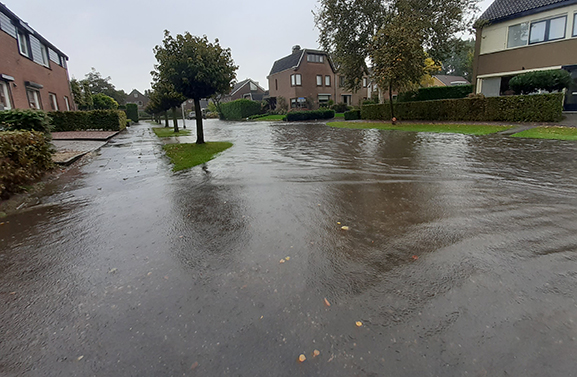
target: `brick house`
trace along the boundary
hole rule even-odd
[[[489,96],[509,95],[509,80],[514,76],[525,72],[563,68],[571,73],[574,79],[573,87],[567,91],[565,102],[565,110],[577,110],[577,48],[577,0],[495,0],[481,16],[476,25],[477,36],[473,68],[473,80],[476,92]]]
[[[268,77],[270,98],[277,98],[281,97],[285,98],[290,108],[307,108],[307,101],[312,103],[312,107],[316,108],[327,103],[331,100],[335,103],[345,103],[349,105],[358,105],[363,99],[370,98],[368,77],[364,77],[362,87],[357,93],[346,90],[343,86],[344,78],[338,74],[330,58],[326,52],[309,49],[302,49],[298,46],[294,46],[291,54],[275,62]]]
[[[148,96],[145,95],[141,93],[136,89],[133,89],[127,97],[126,100],[127,105],[128,103],[137,104],[139,112],[140,111],[144,111],[145,107],[146,107],[150,100],[149,100]]]
[[[4,110],[16,108],[22,109],[65,110],[75,110],[71,93],[67,68],[68,57],[7,8],[4,4],[0,3],[0,110]]]
[[[257,101],[261,101],[266,93],[265,89],[260,86],[259,83],[251,79],[246,79],[234,85],[231,91],[228,95],[223,98],[223,102],[227,102],[236,100],[242,98]]]

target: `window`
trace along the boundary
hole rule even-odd
[[[508,38],[507,47],[509,48],[527,45],[528,40],[529,28],[529,23],[522,23],[516,25],[510,26],[508,30]]]
[[[573,31],[572,36],[577,37],[577,13],[574,14],[573,27]]]
[[[27,37],[25,33],[21,31],[18,31],[17,35],[19,50],[21,54],[27,57],[30,57],[28,42]]]
[[[345,77],[343,76],[339,76],[340,82],[340,87],[344,87],[345,85]]]
[[[319,105],[327,105],[330,100],[331,95],[326,95],[320,94],[319,93],[318,98]]]
[[[138,105],[141,106],[143,106],[143,102],[142,101],[138,101]]]
[[[57,111],[59,110],[58,106],[57,99],[56,95],[53,93],[49,93],[49,98],[52,112],[53,111]]]
[[[9,85],[8,83],[4,81],[0,81],[0,111],[3,110],[10,110],[11,108],[10,96],[9,89]]]
[[[331,85],[331,76],[327,75],[325,77],[325,86],[330,87]]]
[[[531,24],[529,42],[531,44],[554,40],[561,39],[565,38],[565,34],[566,24],[567,17],[565,16],[555,18],[541,21],[533,22]]]
[[[66,110],[69,111],[71,110],[69,100],[67,96],[64,96],[65,106],[66,106]]]
[[[39,93],[38,91],[31,89],[27,89],[26,93],[28,98],[30,108],[35,109],[41,109],[41,105]]]
[[[307,61],[309,62],[320,63],[324,63],[324,57],[323,55],[315,54],[307,54]]]
[[[250,90],[253,91],[257,91],[257,86],[253,83],[251,81],[250,86]]]
[[[322,86],[323,80],[323,79],[322,75],[317,75],[316,78],[316,85],[318,86]]]
[[[49,67],[49,62],[48,53],[45,45],[42,44],[40,45],[41,51],[42,64],[47,67]]]
[[[368,79],[365,77],[363,77],[363,86],[365,89],[368,85]]]
[[[133,97],[134,95],[134,98],[138,98],[138,93],[134,93]]]
[[[278,90],[278,79],[275,79],[275,90]]]
[[[300,74],[294,74],[292,75],[291,76],[291,86],[301,86],[302,84],[302,79]]]
[[[296,98],[293,98],[290,100],[291,104],[291,108],[296,108],[298,107],[297,100]]]

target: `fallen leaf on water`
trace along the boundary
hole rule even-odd
[[[327,298],[324,298],[324,302],[327,307],[330,307],[331,305],[329,301],[328,302]]]
[[[152,274],[152,272],[148,272],[147,276],[153,275]]]
[[[278,262],[281,263],[285,263],[285,261],[286,260],[282,259]]]
[[[14,295],[17,293],[15,292],[10,292],[9,295]]]
[[[338,225],[341,225],[341,222],[337,222]]]
[[[356,324],[357,327],[359,327],[363,326],[363,323],[361,321],[357,321]]]
[[[284,259],[287,261],[291,260],[290,259],[290,256],[288,256]]]
[[[301,363],[305,361],[306,361],[306,356],[303,354],[301,354],[298,359],[300,363],[301,361]]]
[[[346,231],[350,230],[350,227],[348,226],[342,226],[341,229]]]
[[[413,256],[412,257],[413,260],[418,260],[419,257],[415,255]]]
[[[196,363],[193,363],[190,369],[193,370],[197,367],[198,367],[199,363],[198,362],[194,362]]]
[[[320,351],[318,350],[314,350],[313,353],[313,357],[316,357],[320,355]]]
[[[117,268],[113,268],[107,273],[113,274],[117,272]]]
[[[80,356],[76,359],[79,361],[83,359],[84,358],[83,354],[82,356]]]
[[[165,276],[164,279],[168,280],[170,278],[167,276]]]

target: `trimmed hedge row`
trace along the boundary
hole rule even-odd
[[[395,116],[402,120],[414,120],[485,121],[536,122],[554,122],[562,119],[562,107],[563,93],[546,94],[525,96],[508,96],[498,97],[454,99],[416,102],[395,103]],[[385,120],[391,120],[390,104],[362,105],[361,114],[362,119]]]
[[[33,110],[27,109],[25,110],[17,109],[0,111],[0,128],[9,131],[21,130],[36,131],[42,132],[46,134],[50,134],[50,119],[47,114],[47,113],[41,110]]]
[[[0,198],[5,199],[12,193],[17,192],[24,185],[38,178],[47,170],[53,167],[50,145],[47,138],[42,132],[32,131],[6,131],[0,133]]]
[[[260,114],[261,112],[261,104],[262,103],[246,99],[240,99],[230,102],[222,103],[220,107],[222,118],[226,120],[238,120],[245,119],[253,115]]]
[[[344,116],[345,120],[356,120],[361,119],[361,110],[352,110],[344,113]]]
[[[126,128],[127,120],[126,114],[122,111],[116,110],[94,110],[92,111],[60,111],[50,112],[49,115],[52,118],[53,132],[73,131],[77,131],[93,129],[119,131]]]
[[[136,123],[139,121],[139,117],[138,106],[137,104],[129,103],[127,104],[126,105],[126,110],[125,112],[127,116],[127,118],[131,120]]]
[[[457,99],[466,97],[474,91],[473,85],[460,85],[458,86],[434,87],[421,88],[416,91],[412,91],[399,94],[398,99],[399,102],[403,102],[426,101],[442,99]]]
[[[335,114],[335,110],[316,110],[312,111],[297,111],[289,112],[286,116],[286,121],[296,121],[313,120],[326,119],[330,119],[334,118]]]

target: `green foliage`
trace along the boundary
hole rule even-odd
[[[349,110],[349,106],[347,104],[343,103],[338,103],[331,106],[331,109],[335,111],[337,113],[343,113]]]
[[[80,110],[91,110],[95,108],[92,95],[103,94],[115,100],[117,104],[124,104],[126,99],[127,95],[123,90],[116,90],[115,86],[110,82],[111,78],[109,77],[103,78],[101,74],[93,67],[90,72],[86,74],[84,79],[80,80],[74,79],[70,80],[72,94],[75,102]],[[108,109],[111,107],[105,107],[101,109]]]
[[[93,107],[94,109],[99,110],[114,110],[118,109],[118,104],[113,98],[106,95],[102,93],[92,94]]]
[[[517,94],[528,94],[543,90],[550,92],[559,91],[569,87],[572,83],[571,75],[568,71],[561,69],[556,70],[550,70],[529,72],[515,76],[509,82],[510,88]]]
[[[527,138],[543,139],[562,140],[577,140],[577,128],[571,127],[538,127],[527,130],[511,135],[512,137]]]
[[[395,107],[396,116],[401,120],[418,120],[441,121],[445,120],[456,121],[500,121],[523,122],[554,122],[562,119],[562,105],[563,95],[559,93],[550,94],[523,96],[513,96],[478,98],[469,98],[397,103]],[[370,119],[387,120],[391,119],[390,104],[381,104],[379,105],[367,105],[362,107],[361,112],[362,119]]]
[[[397,101],[399,102],[425,101],[443,99],[464,98],[473,92],[473,85],[460,85],[458,86],[434,87],[420,88],[416,91],[410,91],[399,94]]]
[[[49,113],[54,132],[90,130],[94,129],[103,130],[119,131],[126,128],[127,120],[126,114],[122,111],[116,110],[95,110],[91,111],[65,112],[57,111]]]
[[[212,142],[208,143],[204,143],[200,145],[196,144],[172,144],[164,145],[163,148],[174,165],[172,170],[176,172],[177,171],[184,170],[207,162],[215,158],[217,154],[231,147],[234,144],[227,142]]]
[[[286,121],[298,121],[313,120],[326,119],[330,119],[334,118],[335,114],[334,110],[320,109],[322,110],[306,111],[293,111],[289,112],[286,116]]]
[[[253,115],[260,114],[261,110],[261,106],[260,102],[253,101],[246,99],[239,99],[234,101],[225,103],[221,103],[220,107],[221,109],[223,119],[228,120],[238,120],[245,119]]]
[[[47,170],[53,167],[49,142],[47,138],[43,133],[35,131],[8,131],[4,132],[0,132],[0,198],[5,199],[10,194],[18,191],[24,185],[38,178]]]
[[[38,131],[48,135],[50,132],[50,119],[45,111],[37,110],[26,109],[26,110],[17,109],[12,110],[0,111],[0,128],[9,131],[21,130]]]
[[[356,120],[361,119],[361,110],[352,110],[344,113],[344,119],[347,120]]]
[[[131,119],[131,120],[136,123],[140,120],[139,119],[138,105],[130,103],[125,105],[126,109],[127,118]]]
[[[445,58],[442,58],[442,68],[440,74],[449,75],[462,76],[471,82],[473,67],[473,61],[475,45],[475,39],[464,40],[459,38],[452,38],[449,42],[449,52],[447,53]]]

